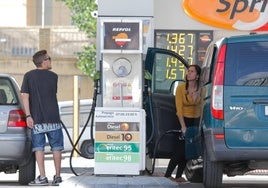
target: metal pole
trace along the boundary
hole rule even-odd
[[[80,89],[79,82],[79,76],[74,76],[74,92],[73,109],[73,143],[76,143],[77,139],[78,141],[79,133],[79,113],[80,109],[79,92],[79,87]],[[77,152],[74,152],[73,157],[77,157],[78,156]],[[76,149],[80,148],[79,147],[79,144],[77,144]]]
[[[41,25],[42,23],[42,28],[44,28],[45,16],[45,0],[42,0],[42,21]]]

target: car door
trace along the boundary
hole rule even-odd
[[[251,42],[246,42],[234,44],[228,44],[225,70],[224,103],[224,118],[225,140],[228,147],[233,149],[238,148],[261,149],[268,148],[268,69],[268,65],[267,61],[268,57],[268,41],[249,41]]]
[[[187,61],[176,53],[168,50],[156,48],[148,48],[147,54],[145,62],[145,72],[148,76],[145,81],[144,103],[144,107],[146,111],[147,117],[146,121],[147,139],[147,144],[149,152],[150,157],[163,158],[169,158],[173,153],[176,141],[173,139],[178,135],[176,135],[179,128],[179,122],[176,114],[175,99],[174,95],[176,86],[184,80],[185,75],[188,65]]]

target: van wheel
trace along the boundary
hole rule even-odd
[[[186,167],[184,172],[186,177],[190,182],[197,183],[201,183],[203,179],[203,170],[201,162],[200,163],[196,160],[190,160],[188,161],[187,162]]]
[[[203,181],[204,187],[209,188],[218,188],[222,187],[222,182],[223,172],[222,163],[218,162],[216,162],[210,161],[206,147],[205,147],[204,151],[203,162]]]
[[[29,182],[35,179],[36,171],[36,163],[34,153],[33,153],[30,159],[27,164],[24,165],[19,167],[19,180],[18,178],[19,184],[24,185],[28,185]]]

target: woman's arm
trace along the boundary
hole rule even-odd
[[[176,105],[177,115],[179,120],[179,124],[180,122],[182,132],[185,133],[186,129],[186,126],[184,121],[183,112],[183,99],[185,92],[185,84],[181,84],[183,85],[179,85],[176,90],[175,101]]]

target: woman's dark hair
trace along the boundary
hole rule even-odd
[[[33,55],[33,61],[36,67],[40,67],[42,62],[43,62],[44,59],[46,54],[47,54],[47,51],[45,50],[41,50],[37,52]]]
[[[201,71],[201,70],[200,66],[196,64],[191,64],[193,65],[189,65],[188,70],[190,67],[194,67],[196,71],[198,76],[197,83],[197,89],[199,89],[200,82],[199,82]],[[186,80],[186,91],[188,89],[188,85],[189,85],[187,78]]]

